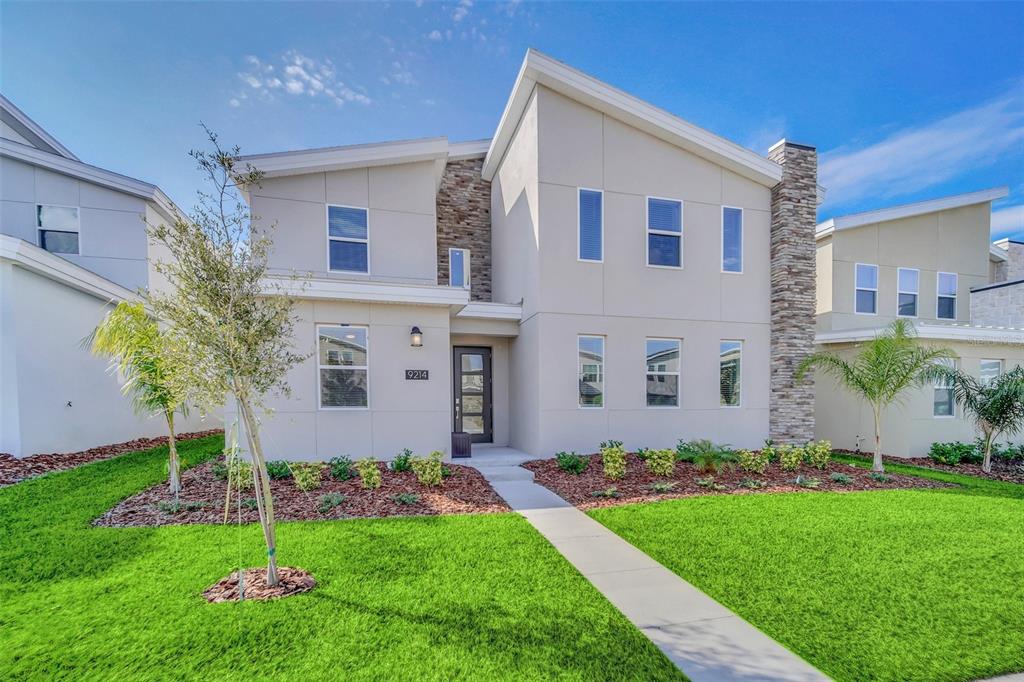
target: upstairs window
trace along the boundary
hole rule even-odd
[[[877,313],[878,273],[878,266],[858,263],[855,267],[855,312],[859,314],[869,314],[873,315]]]
[[[578,385],[579,407],[584,408],[604,408],[603,384],[604,380],[604,337],[599,336],[579,335],[578,340]]]
[[[329,270],[334,271],[368,273],[368,210],[361,208],[328,205],[328,228]]]
[[[996,380],[1002,373],[1003,360],[995,359],[982,359],[980,362],[980,368],[979,377],[982,384],[987,386]]]
[[[64,254],[80,254],[79,237],[79,208],[51,205],[36,205],[37,227],[40,247],[53,253]]]
[[[603,262],[603,192],[599,190],[593,190],[580,188],[578,198],[578,259],[582,261]]]
[[[743,269],[742,256],[743,232],[743,212],[741,208],[723,207],[722,224],[722,272],[741,273]]]
[[[742,342],[737,340],[722,340],[720,344],[720,405],[724,407],[739,407],[741,403],[741,366]]]
[[[470,285],[470,251],[466,249],[449,248],[449,283],[451,287],[469,289]]]
[[[956,318],[956,303],[958,280],[958,275],[954,273],[950,273],[938,272],[937,277],[937,318],[955,320]]]
[[[647,262],[649,266],[678,268],[682,266],[682,202],[673,200],[648,197],[647,202]]]
[[[368,408],[368,328],[363,326],[340,325],[334,326],[321,325],[317,328],[318,334],[318,364],[321,408]]]
[[[897,315],[903,317],[917,317],[918,313],[919,271],[915,269],[905,268],[898,268],[898,290]]]
[[[679,403],[680,350],[680,341],[676,339],[647,338],[646,343],[646,403],[648,407],[677,407]]]

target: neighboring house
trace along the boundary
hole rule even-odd
[[[987,304],[988,315],[979,319],[979,297],[989,297],[1008,286],[990,284],[999,271],[1005,271],[1009,255],[989,243],[991,202],[1007,195],[1003,187],[835,218],[817,226],[817,343],[823,348],[849,356],[856,352],[858,342],[872,337],[896,318],[912,321],[922,342],[950,347],[956,355],[955,365],[978,377],[991,378],[1024,362],[1024,331],[1006,326],[1003,314]],[[973,440],[976,428],[953,402],[950,388],[932,385],[911,392],[904,404],[887,409],[882,430],[885,453],[903,456],[924,456],[934,441]],[[870,407],[826,378],[818,377],[816,396],[816,437],[830,439],[837,448],[871,449],[874,431]]]
[[[138,300],[136,291],[147,286],[149,263],[144,221],[168,220],[173,206],[156,186],[85,164],[5,98],[0,96],[0,347],[0,451],[19,457],[39,453],[77,451],[95,446],[165,433],[163,419],[148,420],[135,417],[115,378],[106,373],[107,360],[92,356],[81,344],[117,300]],[[194,418],[182,425],[182,430],[199,425]]]
[[[1007,239],[1002,239],[992,244],[991,255],[992,267],[990,284],[973,288],[971,292],[971,316],[973,324],[1012,327],[1024,330],[1024,242]]]
[[[629,446],[671,447],[681,438],[707,437],[739,447],[757,447],[765,438],[798,443],[814,437],[813,385],[792,381],[795,365],[814,348],[814,214],[820,197],[814,148],[781,141],[764,158],[532,50],[527,54],[493,139],[459,144],[440,138],[255,155],[242,159],[265,172],[265,180],[247,196],[261,230],[274,226],[273,274],[298,272],[296,346],[311,357],[289,374],[290,397],[270,398],[263,433],[270,458],[325,459],[338,455],[390,457],[402,448],[449,453],[452,431],[470,433],[475,444],[507,445],[537,455],[563,450],[594,451],[602,439],[621,439]]]

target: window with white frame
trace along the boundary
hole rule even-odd
[[[742,342],[738,340],[722,340],[720,344],[720,405],[724,407],[739,407],[741,403],[741,368]]]
[[[53,253],[64,254],[80,254],[79,234],[80,230],[79,215],[79,209],[75,207],[52,205],[36,205],[36,214],[39,243],[40,247]]]
[[[722,220],[722,272],[742,273],[743,267],[742,259],[743,241],[743,212],[742,208],[723,207]]]
[[[449,283],[451,287],[470,289],[470,251],[467,249],[455,248],[449,248]]]
[[[855,267],[855,312],[859,314],[877,314],[878,277],[878,265],[857,263]]]
[[[319,325],[317,329],[318,343],[318,365],[321,408],[368,408],[368,328],[364,326],[342,325]]]
[[[947,379],[943,378],[935,382],[933,392],[933,417],[955,417],[955,406],[954,393],[952,385]],[[955,369],[955,360],[946,358],[940,359],[935,363],[950,369]]]
[[[594,190],[579,188],[578,193],[578,259],[583,261],[603,262],[603,192],[599,190]]]
[[[604,408],[604,344],[605,340],[603,336],[581,335],[578,338],[578,385],[579,407],[584,408]]]
[[[677,407],[679,403],[680,353],[680,341],[676,339],[648,338],[646,342],[646,403],[648,407]]]
[[[1003,362],[999,359],[981,359],[980,364],[979,379],[983,385],[988,385],[995,381],[1002,374]]]
[[[897,274],[898,286],[897,315],[904,317],[918,317],[919,272],[917,269],[905,268],[898,268]]]
[[[677,200],[647,197],[647,265],[652,266],[678,268],[682,266],[682,202]]]
[[[958,280],[958,275],[955,273],[949,273],[939,272],[937,275],[937,307],[936,318],[956,320],[956,307]]]
[[[369,269],[368,250],[368,209],[353,207],[328,205],[327,211],[329,259],[329,269],[333,271],[368,273]]]

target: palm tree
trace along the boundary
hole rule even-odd
[[[122,301],[111,311],[96,329],[89,340],[93,354],[110,357],[110,371],[121,375],[125,379],[121,390],[129,396],[137,413],[147,415],[161,414],[166,420],[169,433],[169,486],[176,499],[181,488],[180,467],[176,447],[174,422],[176,411],[185,414],[185,405],[172,380],[173,371],[167,348],[172,339],[161,331],[157,322],[148,315],[142,303]]]
[[[953,352],[946,348],[925,347],[917,342],[913,325],[902,319],[897,319],[873,339],[863,344],[855,357],[849,362],[833,352],[816,352],[800,363],[796,376],[799,381],[812,367],[832,376],[842,385],[865,400],[872,408],[875,432],[873,471],[884,471],[881,449],[881,416],[883,409],[902,400],[908,390],[944,375],[938,361],[954,358]]]
[[[1001,435],[1012,435],[1024,428],[1024,368],[1019,366],[988,383],[957,370],[947,369],[944,374],[953,390],[955,400],[971,415],[983,436],[984,447],[983,472],[991,473],[991,447],[994,440]]]

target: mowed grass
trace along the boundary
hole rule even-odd
[[[673,665],[517,515],[504,515],[293,523],[279,525],[280,564],[305,568],[319,580],[313,592],[274,602],[208,605],[200,592],[239,565],[261,565],[264,553],[258,525],[115,529],[90,527],[90,521],[121,499],[164,478],[166,449],[157,448],[0,489],[0,676],[4,679],[255,679],[436,680],[473,679],[682,680]],[[192,465],[222,450],[221,437],[181,444],[183,458]]]
[[[837,680],[970,680],[1024,670],[1024,488],[1020,486],[896,465],[890,469],[965,485],[961,490],[895,491],[836,494],[809,493],[707,497],[595,510],[590,515]]]

